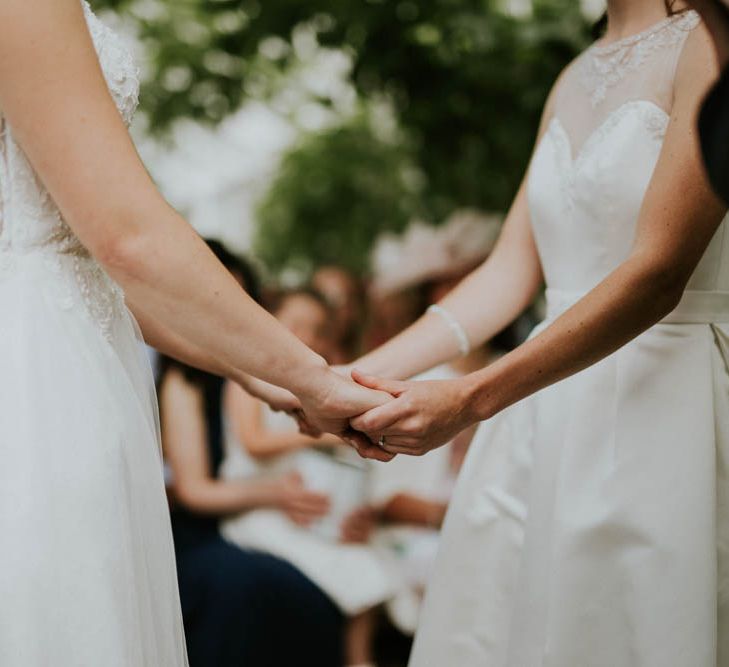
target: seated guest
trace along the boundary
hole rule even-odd
[[[447,445],[434,450],[424,457],[397,457],[389,463],[372,462],[371,501],[377,506],[380,523],[374,541],[392,569],[398,590],[386,604],[387,614],[396,628],[406,635],[414,635],[425,590],[438,550],[441,528],[462,462],[475,429],[469,429]],[[443,380],[458,377],[459,373],[448,366],[442,366],[420,376],[418,380]]]
[[[333,364],[341,364],[349,362],[359,354],[364,312],[364,293],[363,286],[358,278],[345,268],[334,265],[326,265],[317,269],[312,277],[311,286],[325,298],[334,316],[330,324],[329,341],[330,352],[324,356]]]
[[[432,451],[425,457],[401,456],[386,464],[373,462],[370,493],[372,502],[377,506],[380,522],[374,541],[396,574],[397,592],[386,604],[387,615],[398,630],[407,635],[414,634],[424,593],[438,550],[441,528],[460,468],[476,429],[469,429],[448,444]],[[394,335],[417,319],[427,307],[440,301],[477,265],[491,253],[501,224],[497,217],[469,210],[455,211],[441,227],[431,227],[415,222],[398,238],[386,234],[377,244],[372,257],[373,293],[379,305],[397,304],[412,307],[385,308],[384,315],[394,312],[402,315],[401,322],[384,336]],[[515,332],[510,328],[488,344],[478,347],[451,363],[433,369],[414,379],[430,381],[454,379],[484,367],[516,345]],[[383,321],[381,308],[377,318]],[[393,316],[383,320],[398,321]]]
[[[243,550],[224,540],[217,527],[223,517],[263,507],[273,509],[297,521],[311,521],[325,513],[328,501],[320,494],[305,490],[297,475],[282,475],[259,481],[225,481],[217,475],[223,458],[221,402],[224,380],[163,357],[161,365],[160,402],[164,453],[171,472],[172,522],[184,624],[191,667],[240,667],[244,665],[275,667],[288,664],[335,667],[341,666],[341,615],[327,597],[293,565],[270,555]],[[242,283],[240,263],[215,244],[212,248]]]
[[[301,570],[327,594],[347,618],[345,634],[345,665],[364,665],[372,662],[372,609],[389,597],[392,585],[389,573],[373,548],[367,544],[373,520],[366,493],[367,467],[350,448],[331,435],[314,439],[298,433],[296,422],[285,414],[273,412],[263,403],[231,384],[226,400],[226,413],[231,431],[231,445],[223,469],[223,476],[230,480],[262,481],[285,474],[299,474],[310,489],[324,493],[329,500],[327,516],[315,521],[301,521],[273,509],[261,509],[229,517],[223,524],[222,531],[226,538],[242,547],[264,550],[290,562]],[[308,346],[321,353],[327,348],[329,328],[332,319],[327,303],[315,292],[301,290],[283,294],[272,313]]]

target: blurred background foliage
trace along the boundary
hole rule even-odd
[[[96,0],[96,8],[112,8],[132,23],[149,59],[141,99],[150,132],[162,136],[181,117],[215,125],[248,100],[270,97],[285,78],[278,76],[297,64],[296,40],[313,36],[320,46],[342,50],[351,61],[350,80],[358,95],[360,112],[342,119],[341,126],[303,137],[282,160],[280,170],[258,210],[257,250],[275,271],[305,262],[313,265],[336,259],[360,271],[374,238],[383,230],[400,230],[413,215],[437,224],[456,208],[471,207],[489,211],[505,211],[515,192],[529,158],[544,101],[559,71],[589,41],[590,23],[576,0],[352,0],[116,0]],[[368,119],[369,107],[380,104],[389,107],[399,130],[386,141]],[[325,106],[334,104],[324,93],[316,102]]]
[[[419,174],[403,144],[390,141],[374,133],[367,118],[360,115],[349,123],[307,136],[296,148],[284,156],[278,175],[257,211],[259,223],[255,239],[256,255],[274,270],[295,268],[304,273],[312,268],[309,258],[318,258],[320,263],[340,263],[361,275],[368,270],[368,254],[363,252],[382,231],[401,232],[419,207],[418,198],[420,191]],[[311,226],[300,221],[313,221],[318,232],[311,234]]]

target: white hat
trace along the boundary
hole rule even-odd
[[[501,216],[470,209],[462,209],[454,212],[443,225],[436,227],[417,220],[412,222],[400,237],[390,233],[384,235],[376,242],[371,259],[373,278],[373,291],[382,295],[400,291],[427,281],[461,273],[473,267],[489,255],[498,237],[502,220]]]

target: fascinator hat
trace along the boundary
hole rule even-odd
[[[433,226],[417,220],[411,223],[402,235],[384,234],[378,239],[372,252],[371,263],[373,277],[372,288],[374,293],[383,296],[401,291],[430,281],[441,280],[464,274],[485,259],[493,248],[500,232],[502,217],[472,209],[461,209],[456,211],[440,226]]]

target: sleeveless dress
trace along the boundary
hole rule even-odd
[[[729,666],[729,229],[725,218],[698,265],[679,306],[668,317],[601,362],[518,403],[482,425],[470,451],[447,518],[437,571],[428,594],[410,665],[417,667],[725,667]],[[537,148],[529,171],[528,196],[532,225],[546,279],[548,311],[545,326],[615,269],[629,254],[640,207],[659,156],[669,119],[675,70],[684,44],[699,21],[694,11],[668,18],[645,32],[606,46],[592,46],[569,67],[558,86],[554,118]]]
[[[0,664],[4,667],[45,667],[52,665],[83,667],[181,667],[186,661],[170,522],[163,484],[154,384],[134,319],[125,307],[123,294],[75,237],[13,137],[13,130],[0,114],[0,535]],[[117,35],[104,26],[84,3],[86,19],[110,91],[124,120],[129,124],[137,103],[138,77],[130,55]]]

